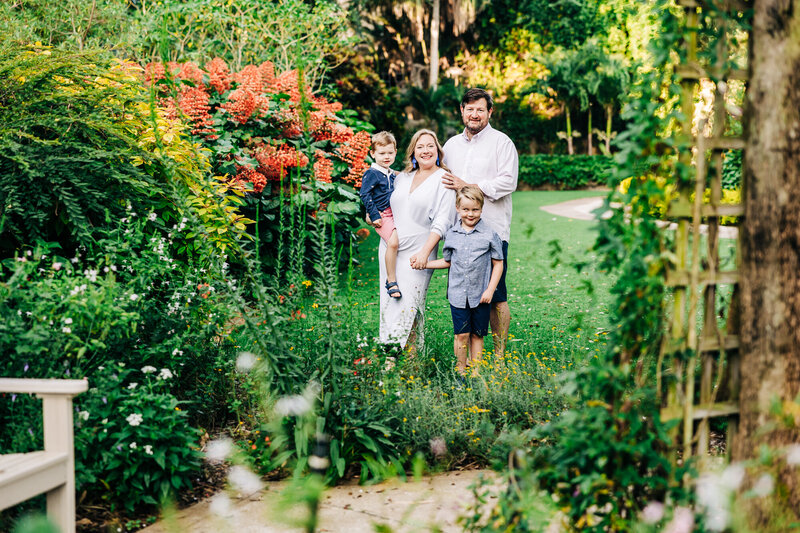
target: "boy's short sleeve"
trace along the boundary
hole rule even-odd
[[[442,251],[442,257],[446,262],[451,262],[453,251],[453,247],[451,246],[452,240],[449,230],[446,235]]]
[[[503,260],[504,258],[502,247],[502,242],[499,236],[496,232],[492,231],[492,236],[490,246],[491,259]]]

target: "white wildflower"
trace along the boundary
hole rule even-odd
[[[211,498],[209,507],[209,511],[216,516],[225,518],[233,516],[234,512],[229,497],[223,492],[221,492]]]
[[[790,446],[786,450],[786,461],[788,465],[793,466],[800,466],[800,444],[795,444]]]
[[[145,366],[141,368],[141,370],[143,373],[148,374],[156,372],[157,370],[155,367],[148,365]]]
[[[138,385],[139,384],[135,382],[131,382],[128,386],[127,388],[133,390],[131,389],[135,389]]]
[[[68,327],[66,326],[62,328],[62,332],[66,334],[70,334],[72,330]]]
[[[228,479],[232,486],[239,492],[243,494],[251,494],[256,492],[261,489],[263,485],[260,478],[254,473],[246,467],[239,465],[235,465],[231,467],[228,475]]]
[[[673,517],[664,530],[664,533],[692,533],[694,526],[694,516],[691,509],[684,507],[679,507],[675,509]]]
[[[770,474],[766,473],[760,476],[752,488],[752,492],[757,496],[766,496],[772,493],[774,489],[774,479]]]
[[[231,453],[233,449],[233,441],[229,438],[221,438],[209,442],[206,446],[206,458],[209,462],[216,463],[224,461]]]
[[[69,318],[66,318],[64,321],[65,324],[71,324],[73,323],[73,319]]]
[[[299,395],[295,395],[282,398],[277,401],[275,407],[275,411],[282,416],[300,416],[308,412],[311,408],[311,403],[304,397]]]
[[[745,477],[745,468],[743,464],[739,463],[733,463],[726,468],[722,473],[721,480],[722,485],[727,489],[731,491],[735,491],[739,489]]]
[[[132,301],[136,301],[139,297],[139,295],[135,293],[134,293],[130,295],[130,300]]]
[[[126,421],[132,426],[138,426],[142,423],[143,419],[143,416],[139,413],[133,413],[126,417]]]
[[[130,449],[137,449],[137,447],[138,447],[136,442],[133,442],[129,444]]]
[[[641,518],[644,523],[652,525],[661,521],[665,513],[665,507],[663,503],[657,502],[649,502],[641,512]]]
[[[84,410],[85,411],[82,411],[78,412],[78,418],[85,421],[88,420],[89,416],[89,412]]]
[[[152,445],[145,445],[144,448],[145,453],[148,455],[153,455],[153,452]]]
[[[54,262],[52,266],[53,270],[59,271],[63,266],[61,262]]]
[[[97,281],[97,277],[98,271],[93,269],[89,269],[84,271],[84,273],[87,278],[90,282],[95,282]]]
[[[236,362],[236,367],[237,371],[242,372],[246,372],[250,370],[254,367],[256,363],[256,359],[255,355],[249,352],[241,352],[238,356]]]
[[[155,221],[157,217],[156,213],[152,212],[148,215],[148,220],[152,222],[153,221]]]
[[[172,372],[168,369],[166,368],[162,368],[159,374],[158,379],[161,379],[166,380],[172,378],[173,376]]]

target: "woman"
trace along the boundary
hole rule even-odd
[[[423,322],[426,295],[432,272],[425,268],[427,261],[435,259],[438,242],[455,221],[455,192],[442,186],[442,178],[446,170],[442,165],[443,152],[434,132],[424,129],[414,134],[406,154],[406,169],[396,177],[390,202],[395,221],[399,244],[397,263],[397,280],[403,294],[402,298],[390,298],[385,291],[380,290],[380,342],[387,344],[398,344],[413,353],[422,346]],[[386,280],[384,255],[387,248],[382,241],[379,248],[380,287],[384,287]]]

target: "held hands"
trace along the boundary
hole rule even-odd
[[[410,258],[410,264],[413,269],[419,270],[423,270],[427,268],[427,258],[420,252],[417,253]]]
[[[468,184],[458,177],[447,171],[442,178],[442,182],[447,189],[458,190]]]
[[[494,292],[493,290],[487,289],[482,294],[480,299],[480,303],[491,303],[491,302]]]

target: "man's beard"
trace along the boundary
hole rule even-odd
[[[468,131],[470,135],[475,135],[481,132],[485,128],[488,123],[480,123],[479,127],[476,128],[469,125],[469,121],[468,120],[465,124],[466,131],[467,130]]]

